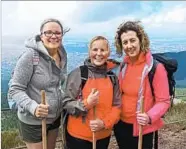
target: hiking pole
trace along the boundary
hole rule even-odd
[[[93,144],[93,149],[96,149],[96,138],[95,133],[97,132],[93,132],[93,142],[92,146]],[[95,121],[96,118],[96,106],[94,106],[93,109],[93,117]]]
[[[143,127],[142,125],[139,125],[139,132],[138,145],[138,149],[142,149],[143,133],[142,135]],[[143,96],[140,102],[140,113],[144,113],[144,101]]]
[[[47,149],[47,144],[46,131],[46,118],[43,118],[42,121],[42,137],[43,149]],[[42,104],[46,104],[45,93],[45,91],[43,90],[41,90],[41,102]]]
[[[96,149],[96,132],[93,132],[93,139],[92,146],[93,144],[92,149]],[[96,117],[96,106],[94,106],[93,109],[93,118],[95,121]],[[94,89],[94,94],[97,90],[98,89]]]

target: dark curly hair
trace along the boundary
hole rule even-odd
[[[122,56],[123,54],[121,38],[122,33],[129,31],[133,31],[136,32],[138,38],[140,42],[140,50],[146,53],[149,49],[150,42],[148,36],[144,30],[143,26],[139,23],[142,23],[139,21],[128,21],[126,22],[122,22],[124,23],[120,24],[116,32],[115,40],[116,52],[119,56]]]

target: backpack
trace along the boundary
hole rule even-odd
[[[170,58],[166,57],[162,54],[156,53],[158,54],[154,54],[152,55],[153,57],[153,66],[151,70],[148,75],[149,76],[149,80],[151,88],[152,94],[154,96],[153,82],[154,75],[158,64],[159,63],[163,64],[167,72],[168,83],[169,85],[169,90],[171,105],[172,108],[173,104],[173,100],[175,96],[175,88],[176,82],[174,77],[174,73],[177,71],[178,65],[177,60],[175,59]]]
[[[174,73],[175,73],[178,67],[178,64],[176,59],[169,58],[165,56],[163,55],[165,54],[155,53],[157,54],[152,54],[153,58],[153,64],[152,68],[149,73],[148,76],[149,80],[152,93],[153,97],[154,96],[153,81],[154,76],[157,66],[159,63],[163,64],[163,67],[164,65],[166,72],[167,70],[167,75],[169,87],[169,91],[171,104],[171,108],[173,105],[173,100],[175,96],[175,88],[176,82],[174,77]],[[126,63],[122,63],[120,69],[120,73],[123,68],[125,64]]]
[[[32,75],[33,75],[35,69],[35,65],[36,67],[39,63],[39,52],[35,51],[37,50],[32,50],[33,52],[32,60],[33,64],[33,71]],[[13,111],[17,111],[18,108],[16,103],[14,99],[11,99],[8,95],[8,100],[9,108]],[[14,75],[14,71],[15,67],[12,71],[10,80],[8,84],[9,88],[11,87],[13,75]],[[25,52],[24,52],[17,58],[19,59]],[[32,76],[30,77],[32,78]]]
[[[152,68],[149,73],[148,76],[149,80],[152,93],[153,97],[154,96],[153,81],[154,76],[157,66],[159,63],[163,64],[167,72],[168,83],[169,85],[169,90],[171,105],[172,108],[173,104],[173,100],[175,96],[175,88],[176,82],[174,77],[174,73],[177,71],[178,65],[177,60],[175,59],[169,58],[164,56],[164,54],[156,53],[157,54],[152,54],[153,58],[153,64]],[[154,149],[158,149],[158,130],[154,132]],[[125,64],[123,62],[121,65],[120,71],[120,73]]]

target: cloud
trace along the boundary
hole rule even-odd
[[[145,23],[157,24],[172,23],[186,23],[186,6],[183,6],[179,5],[169,10],[166,9],[159,13],[155,13],[146,18],[145,18],[141,20]]]
[[[147,17],[142,19],[142,23],[143,22],[145,27],[151,35],[160,36],[165,36],[169,37],[170,35],[173,36],[184,36],[182,35],[186,34],[186,27],[185,29],[186,23],[186,5],[177,5],[175,6],[170,8],[166,7],[160,12],[158,13],[154,13],[151,15]]]
[[[64,26],[70,27],[71,31],[65,37],[76,38],[87,37],[89,38],[95,35],[101,34],[110,37],[108,38],[113,38],[116,30],[120,23],[125,20],[141,20],[150,35],[162,35],[167,34],[167,36],[171,34],[180,35],[179,31],[186,34],[185,24],[186,20],[186,2],[153,2],[155,1],[150,2],[132,1],[133,2],[119,1],[114,2],[112,1],[100,1],[102,2],[94,1],[36,1],[32,2],[32,1],[7,2],[3,1],[2,4],[2,35],[22,35],[29,34],[29,35],[38,33],[40,24],[45,18],[52,17],[62,20]]]
[[[133,1],[129,2],[123,1],[114,1],[116,2],[110,1],[92,1],[88,2],[81,2],[82,5],[79,5],[79,6],[75,13],[78,16],[75,18],[78,23],[87,23],[102,22],[107,21],[114,18],[115,17],[132,14],[133,13],[137,12],[140,8],[140,2],[138,1]]]
[[[44,19],[52,17],[56,18],[62,21],[67,23],[71,21],[71,17],[78,4],[74,1],[44,1],[46,2],[38,1],[24,1],[14,2],[12,3],[3,1],[2,6],[3,10],[2,11],[2,29],[2,34],[4,35],[19,34],[27,34],[31,32],[35,33],[39,31],[39,28],[40,24]],[[13,4],[17,4],[14,7]],[[9,10],[13,9],[12,10],[12,11]],[[13,5],[8,5],[11,4]]]

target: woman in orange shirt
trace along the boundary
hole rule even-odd
[[[119,84],[118,80],[116,76],[113,72],[113,68],[120,67],[117,65],[107,60],[110,54],[109,42],[105,37],[99,36],[95,36],[91,41],[89,47],[89,57],[85,61],[83,67],[88,69],[87,79],[85,76],[86,83],[82,89],[82,72],[79,66],[68,75],[66,90],[65,93],[66,94],[63,100],[64,109],[69,113],[67,124],[66,142],[68,149],[92,149],[92,143],[93,139],[92,134],[94,131],[97,142],[96,145],[96,149],[107,149],[108,147],[113,125],[119,121],[121,109],[121,96],[119,88]],[[96,112],[94,112],[94,108],[96,105]],[[115,81],[111,80],[111,76]],[[97,90],[94,93],[94,88]]]
[[[163,122],[161,118],[165,113],[168,109],[170,105],[169,94],[169,88],[168,84],[167,73],[164,67],[161,63],[158,63],[154,76],[153,83],[154,93],[153,97],[150,85],[148,75],[153,65],[153,58],[150,51],[149,46],[149,39],[142,26],[139,22],[128,21],[121,24],[118,29],[116,33],[115,43],[118,54],[122,55],[123,51],[126,54],[123,60],[124,66],[120,72],[119,76],[120,88],[122,92],[122,101],[121,120],[115,125],[114,130],[117,141],[120,149],[138,149],[138,143],[139,125],[143,125],[143,149],[152,149],[153,145],[153,132],[159,129],[163,126]],[[140,102],[143,97],[144,101],[144,113],[140,113]]]

